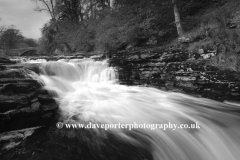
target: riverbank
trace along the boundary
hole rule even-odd
[[[34,127],[49,124],[53,118],[57,107],[55,101],[51,98],[46,90],[42,89],[42,84],[34,77],[35,73],[29,69],[35,70],[33,69],[38,67],[35,65],[28,65],[18,64],[5,58],[1,58],[0,61],[0,108],[0,123],[1,127],[0,132],[22,129],[30,127]]]
[[[167,48],[156,48],[146,49],[128,50],[111,53],[110,64],[118,69],[120,83],[130,85],[142,85],[155,87],[162,90],[169,91],[180,92],[197,96],[199,97],[208,98],[220,101],[229,100],[236,101],[240,101],[240,74],[235,71],[223,69],[214,66],[209,63],[211,56],[215,56],[216,52],[212,51],[201,54],[188,51],[173,47]]]
[[[57,160],[70,155],[72,160],[76,156],[85,157],[89,157],[93,158],[103,152],[96,147],[96,146],[104,150],[103,158],[108,157],[109,153],[117,153],[110,156],[119,159],[141,159],[140,157],[151,160],[152,158],[151,151],[144,147],[147,139],[133,132],[126,133],[131,137],[142,143],[143,147],[137,147],[132,144],[125,141],[110,132],[101,131],[99,136],[93,131],[86,129],[73,130],[63,129],[60,130],[56,128],[56,122],[60,120],[58,115],[59,105],[51,96],[43,87],[43,83],[37,77],[40,73],[40,63],[45,63],[48,61],[60,61],[57,63],[49,63],[49,66],[45,68],[45,71],[49,71],[50,75],[46,75],[48,85],[55,85],[58,87],[52,87],[64,94],[68,91],[74,93],[84,93],[79,95],[91,100],[95,96],[96,101],[103,102],[107,100],[114,103],[121,114],[121,106],[130,109],[132,104],[137,108],[141,108],[138,104],[147,105],[150,110],[158,104],[154,101],[157,99],[143,92],[146,91],[153,95],[163,99],[166,103],[171,102],[177,103],[171,107],[176,107],[180,103],[187,103],[194,109],[189,99],[173,98],[172,95],[181,96],[170,92],[181,92],[199,97],[209,98],[220,101],[239,101],[239,76],[236,72],[221,70],[215,67],[207,65],[208,59],[201,55],[194,54],[174,48],[168,48],[164,49],[156,48],[150,49],[140,49],[120,51],[111,53],[108,61],[110,65],[114,67],[118,73],[118,83],[123,85],[116,85],[101,83],[100,82],[106,80],[110,82],[112,76],[115,77],[113,70],[107,67],[106,61],[102,63],[86,60],[82,56],[54,57],[26,57],[20,61],[16,59],[11,60],[4,58],[0,60],[1,64],[0,71],[0,117],[1,121],[0,140],[0,156],[4,159],[26,159],[30,157],[34,158],[43,159],[47,157],[57,156]],[[240,113],[234,103],[228,105],[213,101],[199,99],[199,101],[209,103],[207,107],[198,102],[193,102],[202,107],[206,113],[216,111],[236,115]],[[81,78],[79,79],[80,85],[70,86],[75,83],[76,78],[82,76],[86,82],[90,84],[81,86]],[[145,86],[157,88],[168,92],[165,92],[144,87],[134,88],[123,86],[126,85]],[[80,98],[74,100],[70,108],[79,103],[86,102]],[[101,62],[106,56],[95,56],[91,58]],[[100,86],[91,86],[91,81],[98,82]],[[152,117],[155,113],[145,112]],[[78,92],[74,92],[71,88],[79,89]],[[168,99],[164,99],[164,93],[168,95]],[[69,80],[67,85],[60,81],[66,82],[65,79]],[[120,100],[126,98],[126,103]],[[134,107],[130,113],[135,113]],[[76,153],[76,149],[82,151]],[[111,146],[106,148],[105,144]],[[100,81],[96,81],[97,76]],[[109,106],[100,106],[104,108]],[[103,108],[101,112],[105,113]],[[129,153],[129,150],[135,150]],[[127,92],[128,96],[124,97]]]
[[[172,48],[163,50],[157,48],[153,50],[127,51],[113,53],[109,62],[119,73],[119,83],[124,85],[114,84],[117,78],[113,68],[108,66],[107,61],[95,61],[87,59],[69,59],[56,62],[47,62],[40,59],[38,63],[30,64],[26,63],[16,64],[11,63],[5,64],[0,76],[12,79],[2,85],[1,92],[3,96],[8,95],[9,99],[0,101],[2,103],[8,103],[2,109],[2,115],[13,113],[7,116],[13,121],[6,121],[5,125],[17,128],[5,128],[8,132],[0,133],[0,159],[49,159],[53,158],[60,159],[100,159],[135,159],[158,159],[162,157],[160,149],[171,150],[166,157],[176,156],[172,159],[179,157],[178,153],[185,154],[192,158],[192,153],[183,148],[195,148],[194,152],[204,159],[216,159],[210,154],[203,154],[199,148],[205,147],[204,151],[212,153],[208,148],[215,148],[214,153],[227,152],[238,158],[239,151],[225,150],[239,144],[237,134],[239,130],[239,107],[234,104],[226,104],[206,99],[200,99],[184,94],[172,93],[172,91],[179,92],[188,92],[175,83],[193,83],[192,81],[209,83],[209,79],[193,79],[200,74],[211,73],[212,77],[220,73],[220,77],[226,77],[229,84],[231,72],[221,72],[217,70],[209,70],[209,65],[197,67],[207,59]],[[198,121],[202,128],[190,130],[186,129],[161,131],[161,129],[153,130],[135,128],[131,130],[125,129],[110,130],[82,128],[68,128],[64,126],[60,129],[56,127],[56,122],[84,124],[88,122],[104,124],[112,124],[117,123],[130,124],[134,122],[148,124],[164,124],[170,122],[178,124],[191,124]],[[42,89],[42,81],[50,91],[59,95],[57,104],[46,91]],[[39,73],[41,67],[41,75],[38,80],[34,78]],[[197,89],[195,95],[203,97]],[[159,90],[150,87],[160,88],[169,92]],[[171,142],[176,143],[177,147],[173,147]],[[60,111],[58,115],[54,116],[56,111]],[[213,138],[215,143],[209,143]],[[220,86],[219,90],[225,89]],[[219,150],[218,146],[224,148]],[[159,77],[152,77],[159,74]],[[52,108],[52,104],[57,107]],[[26,80],[24,84],[22,79]],[[97,57],[100,59],[105,57]],[[130,85],[138,85],[139,87]],[[183,87],[187,88],[191,85]],[[194,141],[199,143],[192,143]],[[182,148],[184,149],[178,152]]]

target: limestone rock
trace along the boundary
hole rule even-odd
[[[119,74],[120,84],[137,85],[143,85],[145,84],[165,90],[183,92],[189,94],[213,99],[222,101],[225,100],[231,100],[240,101],[240,88],[239,75],[235,72],[228,71],[217,68],[213,66],[206,65],[207,59],[211,57],[216,55],[216,51],[207,51],[203,58],[201,58],[199,53],[194,53],[182,50],[174,47],[159,49],[149,49],[130,51],[124,51],[112,53],[113,57],[109,60],[111,65],[117,67]]]
[[[19,65],[14,65],[12,66],[8,65],[4,70],[0,70],[0,121],[0,133],[5,131],[9,131],[13,130],[39,126],[49,124],[54,119],[55,113],[58,107],[53,98],[45,91],[41,90],[42,86],[34,77],[34,73],[23,66]],[[39,66],[35,65],[34,67],[36,68]]]

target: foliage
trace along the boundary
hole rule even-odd
[[[231,53],[227,54],[221,53],[217,56],[216,57],[212,57],[211,61],[208,63],[211,65],[217,66],[223,69],[226,69],[235,71],[240,72],[240,56],[239,54]]]
[[[37,41],[35,39],[29,38],[25,38],[23,43],[27,45],[25,46],[32,47],[37,47],[38,45],[37,46]],[[21,48],[23,48],[22,46]]]
[[[199,49],[203,49],[206,53],[207,50],[216,50],[218,55],[216,57],[212,57],[209,63],[210,64],[232,70],[239,71],[240,59],[239,60],[240,46],[240,30],[238,22],[231,19],[240,18],[239,14],[240,1],[234,0],[229,1],[222,1],[216,4],[212,4],[212,6],[203,11],[201,15],[194,15],[190,17],[187,17],[190,28],[186,36],[190,38],[192,42],[189,45],[188,49],[191,51],[198,52]],[[196,25],[191,25],[194,21]],[[198,22],[195,21],[197,18]]]
[[[13,49],[20,48],[35,47],[37,46],[37,42],[33,39],[29,38],[25,38],[20,31],[21,30],[16,29],[14,25],[7,27],[2,27],[0,30],[0,49]]]
[[[146,44],[149,38],[154,37],[159,40],[159,43],[164,42],[166,38],[176,37],[176,32],[172,32],[174,17],[172,13],[172,7],[162,5],[163,2],[172,2],[168,0],[151,0],[152,3],[146,0],[142,0],[138,1],[134,0],[124,1],[116,0],[114,3],[108,0],[72,0],[74,1],[66,0],[59,0],[55,5],[53,10],[49,10],[46,8],[52,8],[51,3],[43,3],[48,5],[45,7],[52,16],[54,10],[55,14],[47,26],[45,24],[43,31],[43,41],[41,48],[45,48],[49,52],[54,52],[54,43],[55,48],[65,48],[64,50],[68,52],[79,52],[83,51],[87,52],[96,51],[106,51],[124,48],[128,45],[137,46]],[[50,33],[52,26],[56,27],[54,34]],[[167,37],[171,31],[173,36]]]
[[[172,0],[114,0],[114,6],[112,0],[60,0],[55,3],[48,3],[54,0],[37,0],[43,2],[47,2],[45,8],[52,16],[52,20],[44,26],[42,31],[43,37],[39,40],[41,53],[53,53],[58,48],[66,53],[81,52],[91,52],[96,51],[103,52],[107,52],[118,49],[124,49],[130,45],[135,47],[148,45],[150,39],[157,39],[157,46],[169,44],[180,45],[176,39],[178,35],[176,29],[172,3]],[[208,50],[217,50],[218,56],[212,59],[212,64],[223,66],[226,62],[226,66],[231,64],[235,66],[229,68],[237,68],[239,58],[237,54],[240,53],[240,25],[234,28],[229,26],[230,19],[239,11],[239,21],[240,19],[240,2],[237,0],[183,0],[179,0],[177,4],[181,16],[181,20],[184,31],[184,36],[190,39],[188,49],[197,53],[199,49]]]
[[[43,54],[50,55],[50,53],[54,52],[55,47],[56,43],[55,36],[57,32],[56,29],[56,23],[50,22],[48,23],[46,23],[42,29],[43,36],[42,34],[42,36],[38,41],[39,46],[38,47],[38,52],[39,54]]]
[[[17,48],[20,42],[23,41],[24,38],[21,33],[20,30],[18,30],[13,27],[10,27],[8,28],[2,32],[0,39],[1,43],[1,48],[6,48],[8,49],[13,48],[11,49]]]

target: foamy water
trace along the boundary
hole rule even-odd
[[[227,111],[231,109],[236,109],[240,106],[235,106],[230,104],[226,104],[206,99],[201,99],[178,93],[171,93],[162,91],[154,88],[133,86],[118,85],[117,80],[117,74],[114,68],[108,66],[107,61],[96,62],[91,60],[80,60],[78,61],[65,62],[63,61],[42,63],[41,67],[42,73],[40,77],[44,82],[45,88],[57,94],[56,98],[60,105],[61,117],[65,122],[72,122],[79,123],[83,122],[104,123],[114,124],[116,123],[129,124],[135,122],[139,124],[162,124],[171,122],[177,124],[191,124],[197,122],[201,125],[201,129],[192,129],[164,130],[158,129],[154,130],[144,129],[135,129],[131,131],[135,134],[140,134],[149,142],[152,149],[152,153],[155,160],[238,160],[240,156],[240,120],[238,116]],[[113,133],[123,140],[128,141],[135,145],[143,145],[144,142],[138,141],[129,137],[124,129],[111,129],[107,131]],[[98,133],[98,129],[92,129],[93,132]]]
[[[45,59],[35,59],[35,60],[28,58],[22,58],[18,57],[20,58],[12,59],[10,60],[15,61],[19,63],[43,63],[48,61]]]

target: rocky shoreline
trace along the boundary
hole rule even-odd
[[[233,71],[223,70],[213,66],[207,65],[208,59],[205,59],[199,55],[172,48],[167,49],[135,50],[130,51],[128,50],[115,52],[110,55],[109,64],[117,69],[119,76],[119,84],[130,85],[151,86],[163,90],[172,92],[180,92],[190,94],[199,97],[208,98],[220,101],[240,102],[240,87],[239,74]],[[37,130],[45,127],[43,126],[51,127],[56,120],[58,105],[48,92],[42,88],[42,84],[36,79],[34,75],[39,73],[39,64],[19,63],[16,61],[5,58],[0,58],[0,141],[0,148],[2,153],[8,153],[7,151],[22,143],[26,137],[30,136]],[[50,57],[45,60],[55,60],[64,59],[64,57]],[[103,60],[104,56],[91,57],[96,60]],[[69,56],[67,59],[84,58],[80,56]],[[43,57],[31,57],[31,60],[42,59],[46,59]],[[45,133],[49,129],[43,129]]]
[[[1,65],[0,76],[0,122],[1,127],[0,129],[0,133],[3,132],[20,129],[45,125],[49,124],[54,117],[57,107],[57,105],[53,98],[51,98],[46,90],[43,90],[41,84],[33,77],[34,73],[28,69],[26,69],[30,66],[12,65],[15,63],[7,59],[1,60],[0,61]]]
[[[143,159],[153,159],[149,151],[130,144],[128,142],[122,141],[110,133],[106,135],[109,139],[93,134],[89,129],[82,129],[78,130],[74,129],[57,129],[56,125],[57,111],[58,105],[46,90],[42,89],[42,85],[34,77],[34,73],[31,71],[38,73],[38,64],[10,64],[3,63],[3,67],[0,71],[1,82],[0,85],[0,121],[1,125],[0,138],[0,159],[16,159],[20,160],[25,159],[76,159],[96,159],[95,155],[102,155],[102,159],[110,155],[115,159],[139,159],[139,157],[148,157]],[[102,144],[103,150],[96,149],[96,143]]]
[[[109,59],[110,65],[117,68],[119,76],[119,81],[121,84],[132,85],[140,85],[156,87],[162,90],[187,93],[200,97],[222,101],[226,100],[231,101],[240,101],[240,87],[239,74],[233,71],[221,70],[216,67],[207,65],[206,64],[207,59],[203,59],[199,55],[173,48],[163,49],[155,49],[149,50],[151,49],[132,51],[120,51],[112,53],[112,57]],[[36,73],[39,74],[38,64],[19,64],[6,58],[0,58],[0,119],[1,126],[0,133],[13,130],[39,126],[47,124],[54,116],[57,109],[57,105],[53,98],[49,95],[47,91],[42,89],[42,85],[32,76]],[[65,57],[51,57],[46,60],[57,60]],[[71,56],[67,59],[82,58],[81,56]],[[33,60],[41,57],[32,57]]]
[[[199,55],[173,48],[162,49],[154,48],[155,49],[129,50],[115,52],[111,53],[111,57],[109,60],[110,65],[116,67],[119,75],[119,83],[129,85],[151,86],[162,90],[186,93],[199,97],[208,98],[220,101],[240,101],[240,75],[233,71],[221,70],[214,66],[206,65],[208,59],[204,59]],[[20,129],[45,125],[49,124],[54,118],[58,105],[46,90],[42,89],[42,85],[34,78],[33,74],[39,74],[39,69],[38,64],[29,64],[17,63],[6,58],[0,58],[0,123],[1,127],[0,132],[10,131]],[[58,60],[65,57],[49,57],[46,61],[53,60]],[[81,56],[68,56],[67,59],[84,58]],[[32,60],[39,59],[44,59],[44,57],[31,57]],[[105,57],[92,57],[98,59],[102,59]]]
[[[233,71],[226,70],[222,70],[214,66],[206,65],[210,57],[205,58],[207,54],[211,55],[215,53],[206,53],[205,55],[201,55],[194,53],[175,48],[171,48],[161,49],[155,48],[157,49],[145,49],[134,51],[125,51],[117,52],[113,53],[110,62],[111,65],[117,68],[119,75],[119,80],[121,84],[135,85],[139,85],[152,86],[162,90],[186,93],[187,94],[191,94],[198,97],[208,98],[220,101],[226,101],[224,100],[235,101],[240,101],[240,74]]]

